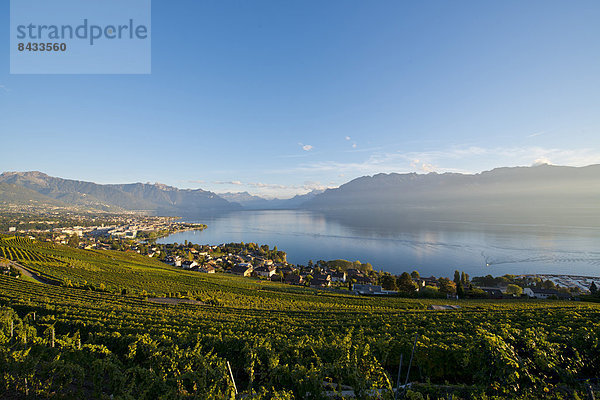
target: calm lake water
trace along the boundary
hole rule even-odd
[[[208,225],[207,230],[176,233],[160,240],[160,243],[182,243],[186,240],[198,244],[217,244],[235,242],[253,242],[277,247],[288,253],[288,262],[299,264],[320,260],[345,259],[371,263],[375,268],[395,273],[417,270],[423,275],[451,276],[455,269],[463,270],[472,276],[532,273],[549,273],[600,276],[600,229],[580,227],[556,227],[525,225],[500,225],[430,221],[414,224],[404,224],[398,221],[376,221],[363,218],[334,218],[306,211],[288,210],[270,211],[244,211],[187,222],[200,222]]]

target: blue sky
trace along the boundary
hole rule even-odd
[[[0,7],[0,110],[0,170],[39,170],[55,176],[106,183],[137,182],[160,182],[183,188],[201,188],[218,192],[245,191],[266,196],[289,197],[312,189],[337,186],[356,177],[383,172],[478,172],[501,166],[530,165],[541,162],[578,166],[600,162],[600,1],[440,1],[418,2],[382,1],[152,1],[152,75],[9,75],[9,1],[1,0]]]

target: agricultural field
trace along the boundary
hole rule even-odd
[[[432,300],[351,296],[221,274],[209,275],[185,271],[133,253],[110,251],[88,251],[12,237],[0,238],[0,256],[14,261],[51,283],[45,284],[0,275],[0,398],[232,399],[236,398],[255,399],[393,398],[400,360],[402,380],[413,384],[400,394],[406,398],[455,399],[533,399],[586,398],[597,387],[600,368],[600,305],[594,303],[522,300]],[[432,305],[459,305],[457,310],[436,311],[428,308]],[[414,357],[409,370],[408,366],[416,334]],[[187,301],[152,301],[156,298],[182,299]]]

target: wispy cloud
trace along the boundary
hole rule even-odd
[[[303,149],[301,150],[308,151],[309,151],[313,149],[313,146],[308,144],[298,143],[298,145]]]
[[[346,141],[350,141],[351,139],[351,137],[350,136],[346,136],[345,139]]]
[[[0,85],[0,91],[2,91],[7,93],[11,90],[8,88],[4,85]]]
[[[207,182],[204,180],[188,180],[188,183],[203,184]]]
[[[295,170],[299,172],[310,173],[322,173],[333,172],[337,174],[354,175],[366,175],[379,173],[400,172],[452,172],[473,173],[502,166],[519,166],[533,165],[537,163],[547,163],[559,165],[582,166],[600,163],[600,150],[588,148],[565,149],[537,147],[503,147],[487,148],[476,146],[458,146],[444,149],[416,152],[375,152],[369,155],[365,160],[357,162],[322,161],[300,164]]]
[[[529,135],[526,137],[531,138],[543,135],[548,132],[542,131],[541,132],[537,132]]]
[[[222,185],[242,185],[242,182],[238,180],[234,180],[232,181],[214,181],[213,184]]]
[[[301,184],[286,184],[257,182],[242,182],[238,181],[222,182],[213,182],[216,184],[231,184],[231,182],[239,182],[239,186],[247,188],[247,191],[265,198],[289,198],[299,194],[304,194],[314,190],[324,190],[329,188],[336,187],[334,181],[326,185],[316,181],[305,181]]]

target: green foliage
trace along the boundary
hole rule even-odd
[[[416,291],[418,287],[416,283],[412,279],[411,275],[406,272],[404,272],[398,278],[396,283],[398,288],[401,292],[410,293],[412,293]]]
[[[409,373],[410,382],[429,380],[430,385],[465,387],[465,398],[551,398],[554,388],[566,387],[581,391],[581,382],[596,377],[600,366],[600,305],[591,303],[531,300],[451,300],[362,297],[289,286],[220,274],[202,274],[184,271],[132,253],[81,250],[15,238],[0,239],[0,247],[23,265],[59,282],[70,281],[73,286],[40,284],[0,275],[0,306],[0,333],[0,397],[77,398],[178,398],[233,399],[233,387],[226,364],[229,360],[238,389],[254,399],[324,398],[324,381],[331,387],[348,386],[362,399],[373,397],[374,391],[389,399],[402,353],[404,358],[403,374]],[[415,332],[419,334],[412,369],[405,370]],[[198,300],[169,304],[151,301],[156,296]],[[461,309],[445,311],[427,310],[430,305],[460,304]],[[409,398],[420,398],[417,388],[413,388]],[[55,335],[55,347],[51,347],[52,331]]]
[[[73,234],[69,237],[68,244],[69,246],[74,247],[78,247],[79,245],[79,237],[77,234]]]
[[[523,293],[523,289],[519,286],[514,284],[510,284],[507,286],[506,293],[509,294],[519,296]]]

